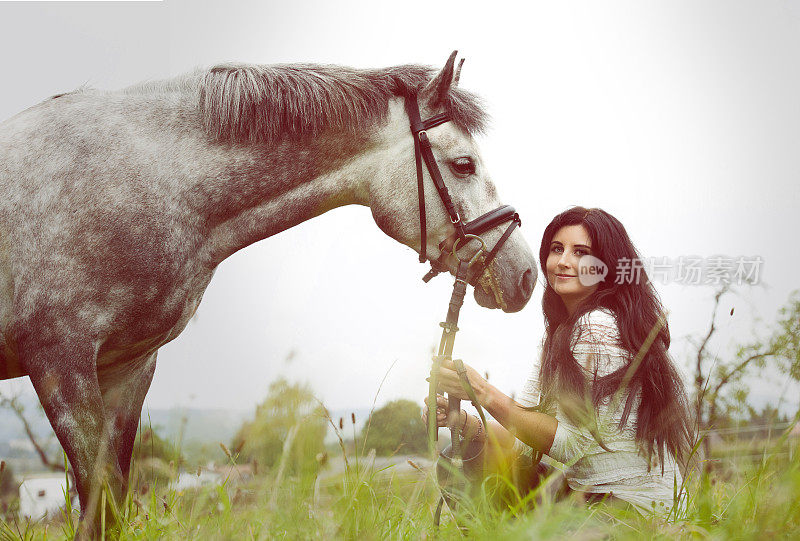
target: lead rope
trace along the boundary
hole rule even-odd
[[[429,421],[428,430],[429,451],[436,460],[437,425],[436,418],[436,391],[438,370],[443,360],[451,360],[459,313],[467,290],[467,272],[482,254],[485,259],[475,275],[481,277],[502,246],[521,221],[513,208],[507,205],[486,213],[469,223],[464,223],[448,191],[436,162],[430,141],[427,136],[427,130],[451,120],[448,113],[440,113],[422,121],[416,95],[412,95],[405,98],[405,108],[409,118],[414,144],[420,220],[420,262],[427,261],[427,224],[423,175],[423,161],[427,168],[434,186],[450,218],[454,231],[452,254],[459,262],[453,291],[446,320],[440,324],[444,328],[438,353],[433,359],[430,379],[428,414]],[[476,407],[482,423],[486,426],[485,417],[467,377],[462,360],[454,360],[461,384],[467,395]],[[487,251],[485,243],[478,235],[491,228],[509,220],[513,221],[491,251]],[[450,467],[459,469],[463,466],[460,427],[451,421],[450,429],[454,456]],[[445,239],[439,246],[442,254],[435,260],[431,260],[431,270],[423,279],[426,283],[437,274],[447,269],[447,254],[443,246],[449,239]],[[466,243],[476,239],[482,245],[469,262],[463,262],[456,255],[459,241]],[[460,411],[460,400],[452,398],[448,401],[450,418],[454,419]],[[444,499],[444,493],[438,504],[434,519],[437,528]]]
[[[467,272],[471,261],[460,261],[456,273],[455,281],[445,321],[439,324],[443,329],[439,347],[438,354],[434,356],[429,381],[428,412],[428,439],[431,456],[437,457],[436,442],[438,438],[438,430],[436,418],[436,399],[439,369],[443,361],[452,360],[455,365],[462,387],[478,412],[482,423],[486,428],[486,419],[482,408],[470,383],[462,359],[452,359],[452,355],[460,310],[463,305],[467,287]],[[454,471],[461,471],[463,465],[462,448],[462,435],[458,420],[461,400],[448,396],[448,419],[450,423],[451,443],[453,451],[450,466]],[[438,502],[434,517],[434,526],[438,528],[445,497],[444,492]],[[455,507],[454,499],[450,510]]]

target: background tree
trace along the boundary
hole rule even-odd
[[[722,299],[732,291],[726,284],[715,293],[710,328],[701,339],[694,341],[697,351],[695,357],[695,404],[697,421],[700,430],[708,430],[719,426],[721,420],[737,410],[747,408],[746,402],[749,388],[743,382],[753,368],[765,368],[768,363],[790,378],[800,382],[800,294],[794,292],[785,306],[780,309],[777,323],[768,338],[755,340],[738,348],[735,355],[728,359],[709,355],[709,344],[719,329],[719,309]],[[711,440],[704,437],[703,446],[706,457],[710,456]],[[721,317],[734,317],[734,308]]]
[[[12,515],[18,502],[18,498],[20,482],[15,477],[11,467],[4,461],[0,461],[0,517],[7,518]]]
[[[365,449],[374,448],[377,455],[387,455],[396,453],[411,454],[423,453],[427,452],[427,443],[426,428],[421,419],[421,406],[412,400],[400,399],[388,403],[371,414],[367,423]]]
[[[777,331],[773,336],[770,346],[774,350],[781,370],[796,381],[800,381],[800,291],[795,291],[787,303],[780,311]]]
[[[234,452],[239,454],[239,460],[255,460],[259,465],[271,467],[276,465],[287,446],[286,465],[287,471],[297,473],[315,470],[318,466],[316,456],[324,450],[324,440],[327,430],[325,410],[315,398],[309,386],[305,384],[293,384],[281,378],[271,384],[266,400],[257,406],[254,420],[244,423],[234,438],[233,443]]]
[[[43,444],[40,437],[38,437],[20,396],[21,395],[9,396],[5,395],[0,390],[0,408],[9,410],[21,423],[26,435],[43,466],[47,469],[53,471],[64,471],[63,451],[60,446],[54,451]],[[51,428],[48,428],[49,437],[44,439],[55,441],[55,435]],[[43,416],[41,409],[38,415]]]
[[[781,414],[779,409],[767,403],[760,411],[748,406],[749,414],[750,412],[749,423],[751,425],[749,435],[751,436],[766,437],[775,433],[774,426],[787,424],[790,420],[786,414]]]
[[[133,486],[140,488],[157,480],[168,480],[176,473],[173,467],[181,464],[182,458],[176,447],[159,436],[151,427],[140,426],[134,445],[130,480]],[[42,410],[32,412],[24,406],[25,399],[21,395],[9,396],[0,393],[0,408],[10,411],[21,423],[23,430],[42,466],[51,471],[64,472],[64,454],[49,423],[44,429],[36,416],[43,417]]]

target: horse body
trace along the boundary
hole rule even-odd
[[[342,194],[343,180],[319,178],[353,155],[352,145],[318,139],[306,145],[286,144],[266,150],[244,145],[238,148],[219,147],[204,134],[197,119],[196,104],[176,107],[171,97],[156,96],[138,100],[107,93],[83,92],[61,96],[30,109],[5,125],[0,146],[0,170],[3,177],[0,228],[6,246],[2,276],[12,286],[4,288],[0,310],[3,334],[15,337],[11,343],[46,342],[70,337],[94,343],[98,367],[148,354],[179,334],[194,312],[217,264],[240,248],[284,230],[334,206],[355,202]],[[20,154],[39,158],[14,161]]]
[[[165,129],[154,139],[144,126],[149,119],[135,118],[134,109],[112,96],[89,92],[64,95],[26,111],[3,126],[0,149],[0,172],[2,176],[0,226],[7,250],[5,273],[14,285],[2,294],[3,333],[12,336],[19,356],[21,347],[67,339],[91,343],[97,352],[98,366],[121,356],[136,357],[159,345],[158,336],[167,337],[183,317],[187,302],[210,277],[212,268],[204,271],[195,257],[189,255],[201,245],[198,232],[180,206],[178,186],[181,168],[173,168],[169,177],[165,166],[175,166],[166,154],[191,144]],[[13,159],[21,154],[26,160]]]
[[[377,225],[393,238],[419,251],[413,148],[401,93],[417,91],[429,110],[448,106],[466,116],[459,124],[434,128],[437,156],[444,164],[461,155],[474,160],[477,169],[470,181],[451,187],[462,216],[476,216],[499,203],[469,133],[469,96],[451,89],[453,56],[438,77],[417,65],[371,72],[307,66],[266,67],[225,66],[160,83],[144,84],[117,92],[82,90],[54,97],[0,124],[0,379],[29,375],[46,413],[70,459],[84,512],[96,507],[98,481],[107,462],[113,494],[124,490],[142,402],[152,379],[158,348],[178,336],[197,308],[217,265],[235,251],[346,203],[370,205]],[[493,286],[475,288],[479,303],[517,311],[527,302],[535,281],[535,261],[522,237],[516,232],[490,270]],[[452,226],[429,189],[429,245],[451,233]],[[441,102],[449,94],[467,103]]]

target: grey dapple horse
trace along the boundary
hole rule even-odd
[[[83,89],[50,98],[0,124],[0,380],[28,375],[73,468],[85,523],[95,520],[99,488],[104,481],[116,499],[125,493],[133,444],[143,401],[153,376],[158,348],[178,336],[194,313],[217,265],[236,251],[341,205],[369,205],[377,225],[389,236],[419,252],[420,236],[413,142],[403,98],[416,95],[424,117],[447,110],[453,120],[429,130],[429,140],[460,216],[475,218],[501,203],[471,135],[484,129],[485,115],[474,95],[457,87],[455,52],[440,72],[416,65],[367,70],[317,65],[222,65],[163,81],[143,84],[112,92]],[[529,301],[536,278],[536,261],[517,229],[482,276],[471,276],[477,302],[486,307],[518,311]],[[454,230],[426,172],[427,235],[428,253]],[[488,243],[498,240],[502,227],[485,234]]]

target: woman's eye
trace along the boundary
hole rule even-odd
[[[559,246],[555,246],[551,248],[551,251],[554,253],[562,253],[563,249]]]
[[[576,251],[575,249],[575,254],[579,256],[587,255],[585,251],[581,249],[577,249]]]
[[[456,159],[451,162],[450,166],[454,173],[461,176],[466,176],[471,175],[475,173],[475,166],[473,161],[469,158],[465,157],[461,157]]]

